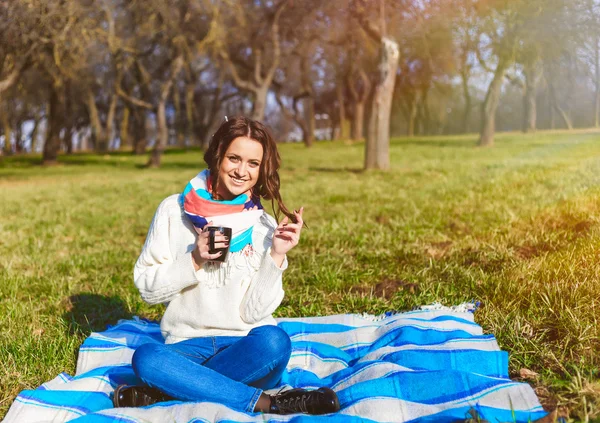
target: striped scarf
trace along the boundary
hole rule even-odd
[[[247,194],[242,194],[231,200],[214,200],[211,194],[212,188],[211,179],[208,170],[204,170],[188,183],[180,197],[180,203],[184,209],[184,213],[197,228],[203,229],[210,220],[214,226],[232,227],[232,238],[230,242],[230,253],[240,252],[247,244],[252,244],[252,234],[254,225],[265,212],[257,196],[250,198]],[[256,206],[259,210],[248,210]]]

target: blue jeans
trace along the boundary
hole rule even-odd
[[[286,367],[291,355],[291,342],[287,333],[278,327],[269,325],[252,329],[246,337],[224,336],[195,338],[172,344],[144,344],[137,348],[132,359],[133,372],[146,384],[154,387],[176,399],[188,401],[204,401],[220,403],[240,411],[253,412],[262,390],[276,387]]]

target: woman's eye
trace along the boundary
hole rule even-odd
[[[252,167],[254,167],[254,168],[259,166],[259,164],[255,162],[251,162],[248,164]]]
[[[228,159],[232,162],[237,162],[238,160],[238,158],[234,156],[230,156]]]

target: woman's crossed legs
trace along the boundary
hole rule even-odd
[[[262,390],[275,387],[280,380],[291,355],[291,342],[286,332],[276,326],[262,326],[253,329],[245,337],[209,337],[192,339],[174,344],[143,344],[135,352],[132,361],[134,372],[146,384],[156,388],[172,397],[180,400],[217,402],[241,411],[253,412]]]

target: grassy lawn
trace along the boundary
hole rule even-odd
[[[510,353],[510,372],[519,379],[522,367],[540,374],[529,380],[545,405],[568,413],[572,421],[592,421],[600,411],[600,133],[541,133],[534,135],[503,134],[497,137],[497,145],[490,149],[475,148],[475,136],[395,139],[391,147],[391,172],[361,172],[364,145],[324,142],[309,150],[301,145],[281,145],[283,198],[290,209],[305,206],[306,229],[300,244],[290,255],[290,266],[284,278],[286,297],[277,316],[297,316],[404,310],[436,301],[449,305],[476,299],[483,303],[475,318],[485,331],[496,335],[502,348]],[[164,308],[143,303],[132,281],[132,270],[157,204],[168,195],[179,191],[203,166],[200,151],[169,151],[160,170],[141,169],[146,159],[123,153],[61,157],[62,166],[40,169],[38,156],[5,158],[0,164],[0,415],[4,415],[18,391],[35,388],[63,371],[74,373],[78,347],[88,334],[133,314],[158,320]]]

